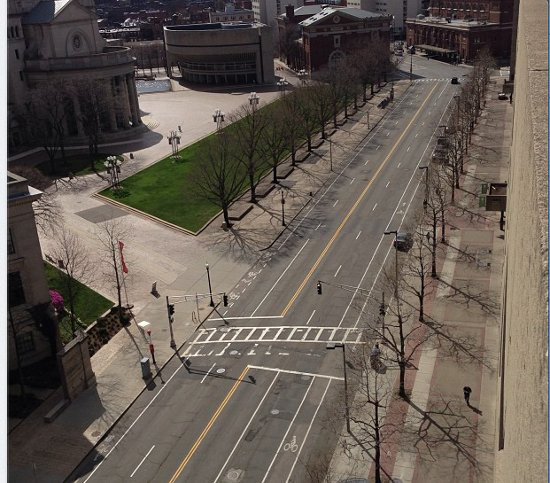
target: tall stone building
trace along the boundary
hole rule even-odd
[[[498,371],[499,380],[496,429],[498,437],[495,470],[495,483],[548,482],[548,103],[548,3],[543,0],[517,0],[516,34],[513,102],[514,106],[513,133],[507,195],[506,255],[503,282],[503,308],[501,328],[501,352]]]
[[[93,0],[8,0],[8,92],[9,146],[11,150],[34,145],[28,126],[34,120],[25,118],[25,104],[29,99],[29,90],[61,80],[70,82],[81,80],[97,80],[103,83],[105,95],[111,98],[109,112],[101,118],[101,135],[103,141],[111,141],[121,137],[127,137],[129,133],[142,127],[134,75],[134,60],[128,47],[109,47],[99,33]],[[73,92],[65,104],[65,134],[67,143],[86,144],[79,103],[78,94]]]

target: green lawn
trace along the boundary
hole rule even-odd
[[[76,315],[83,323],[86,327],[92,323],[100,316],[114,305],[111,301],[105,298],[93,290],[77,281],[78,291],[75,304],[75,311]],[[69,303],[65,291],[63,290],[61,280],[62,272],[50,264],[45,261],[45,268],[47,279],[49,289],[59,292],[64,297],[66,309],[69,309]],[[70,341],[72,337],[69,317],[64,317],[60,323],[61,336],[64,343]]]
[[[55,171],[51,172],[51,166],[49,160],[41,163],[36,167],[45,175],[59,178],[68,177],[71,173],[76,176],[83,176],[89,174],[98,173],[106,171],[106,168],[103,163],[109,155],[107,154],[99,154],[94,156],[95,168],[95,172],[91,166],[91,160],[87,154],[79,154],[81,155],[66,156],[66,163],[64,164],[60,159],[56,159],[55,164]],[[122,161],[123,157],[117,154],[117,158]]]
[[[179,151],[180,160],[173,160],[171,155],[121,182],[122,187],[121,194],[114,194],[110,188],[101,192],[102,195],[191,231],[196,232],[202,228],[208,220],[221,211],[217,205],[200,197],[194,188],[193,177],[199,169],[201,160],[205,158],[208,148],[208,143],[212,141],[215,133]],[[275,101],[262,108],[262,110],[278,109],[279,101]],[[230,125],[225,128],[227,132],[233,130],[235,125]],[[264,167],[263,175],[269,170]],[[248,189],[248,179],[244,190]]]

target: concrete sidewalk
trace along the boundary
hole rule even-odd
[[[439,339],[429,339],[413,357],[413,368],[407,371],[406,386],[409,402],[398,398],[398,369],[390,369],[382,377],[385,384],[393,387],[393,395],[388,398],[384,416],[382,463],[383,474],[403,483],[450,482],[492,482],[495,450],[495,424],[499,351],[501,276],[504,259],[504,233],[499,226],[500,212],[487,212],[480,204],[481,183],[507,181],[512,122],[512,106],[506,101],[498,100],[498,93],[502,91],[502,78],[493,78],[487,93],[487,102],[473,136],[456,204],[449,211],[446,245],[439,244],[438,275],[425,307],[427,321],[442,325],[442,329],[462,346],[450,346]],[[374,467],[371,457],[355,445],[344,429],[330,466],[331,482],[351,476],[374,479]],[[470,405],[466,405],[463,394],[464,385],[472,388]],[[409,297],[405,302],[416,307],[419,303]],[[352,423],[352,432],[360,435],[360,428]],[[418,341],[422,339],[423,327],[419,326]]]
[[[282,232],[280,193],[277,189],[273,190],[255,206],[252,211],[227,232],[220,229],[221,220],[217,219],[196,238],[90,197],[106,183],[94,174],[77,180],[64,180],[58,190],[58,198],[64,210],[64,223],[87,244],[92,257],[97,257],[98,244],[93,235],[97,222],[120,217],[135,235],[125,239],[125,256],[129,271],[126,281],[129,302],[133,304],[136,321],[146,320],[152,323],[152,335],[158,367],[162,367],[175,354],[171,348],[164,296],[208,292],[204,262],[209,262],[214,292],[226,292],[232,301],[231,289],[257,261],[271,256],[267,249]],[[43,423],[43,417],[62,396],[59,391],[10,434],[9,481],[60,481],[67,477],[145,388],[141,375],[140,359],[148,354],[148,342],[135,324],[121,331],[92,357],[92,366],[97,378],[97,386],[86,391],[51,424]],[[316,193],[331,182],[344,167],[355,148],[392,107],[382,110],[376,107],[382,98],[387,96],[390,88],[389,83],[365,106],[352,116],[331,136],[334,173],[330,171],[329,150],[325,143],[316,149],[281,182],[286,197],[285,214],[287,224],[315,199]],[[178,348],[188,339],[212,309],[204,302],[197,310],[194,303],[176,305],[174,336]],[[99,279],[92,284],[94,289],[113,300],[115,296],[112,288]],[[128,176],[149,163],[144,158],[129,165],[124,171]],[[408,82],[395,84],[395,106],[409,86]],[[41,237],[43,252],[48,254],[53,242],[50,237]],[[149,294],[152,281],[157,281],[157,287],[162,297],[157,300]],[[370,109],[369,128],[365,119],[366,109]],[[237,204],[247,204],[246,194]],[[299,160],[307,157],[302,149]],[[262,185],[270,184],[269,175]],[[280,172],[291,171],[287,165]]]

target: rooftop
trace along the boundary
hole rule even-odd
[[[500,24],[492,22],[476,20],[454,19],[448,19],[441,17],[426,17],[421,19],[417,18],[408,18],[406,22],[413,23],[426,24],[424,23],[446,25],[460,27],[469,27],[490,25],[491,26]]]
[[[217,30],[243,29],[250,28],[256,28],[261,24],[253,23],[238,22],[230,23],[224,23],[219,22],[215,23],[206,23],[185,25],[167,26],[163,27],[167,30],[184,31]]]
[[[42,0],[28,13],[22,19],[23,24],[40,24],[49,23],[73,0]]]
[[[305,26],[309,26],[335,13],[342,14],[346,17],[358,21],[370,18],[386,17],[387,15],[349,7],[324,7],[321,11],[301,22],[300,25]]]

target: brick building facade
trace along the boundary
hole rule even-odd
[[[421,16],[407,20],[407,45],[413,45],[429,54],[452,60],[471,62],[475,59],[479,51],[486,47],[490,50],[493,56],[498,59],[509,59],[511,50],[513,0],[456,0],[452,2],[441,0],[432,0],[429,10],[431,15],[427,17]]]

